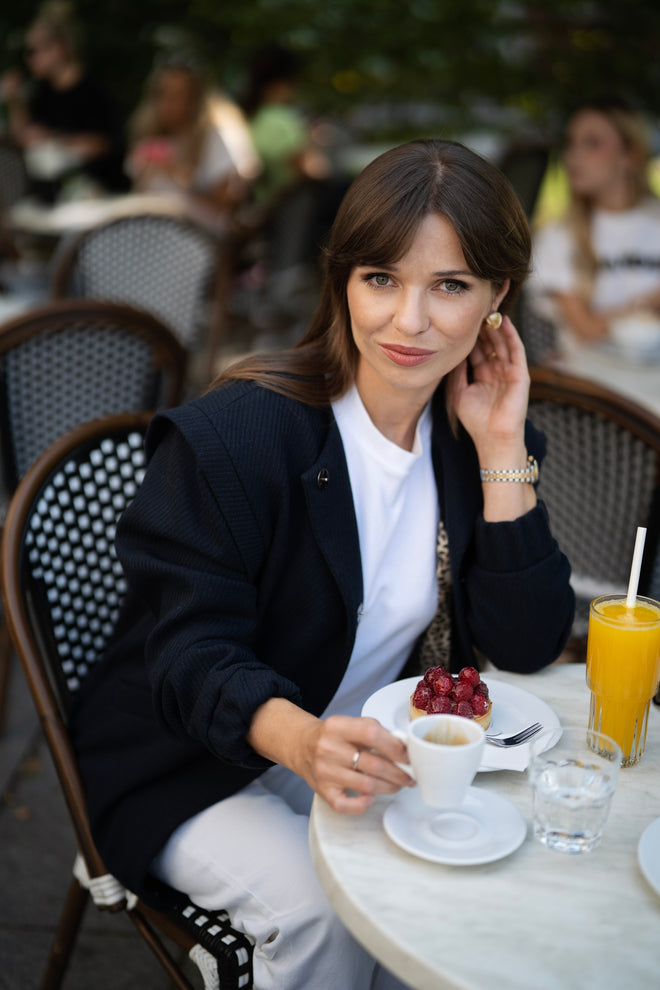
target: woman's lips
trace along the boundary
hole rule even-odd
[[[424,363],[434,356],[434,351],[420,348],[412,348],[399,345],[379,344],[380,347],[385,355],[396,364],[401,366],[410,367]]]

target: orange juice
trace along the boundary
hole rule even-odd
[[[660,679],[660,603],[638,596],[632,609],[627,608],[625,595],[607,595],[594,599],[590,607],[586,675],[591,694],[589,727],[612,737],[623,750],[622,766],[630,766],[638,762],[644,749],[649,706]]]

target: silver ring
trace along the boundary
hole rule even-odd
[[[357,766],[359,759],[361,755],[361,751],[357,750],[353,754],[351,767],[353,771],[357,770]]]

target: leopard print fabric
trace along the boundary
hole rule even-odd
[[[437,537],[437,566],[438,604],[435,615],[423,636],[419,650],[420,672],[424,673],[430,666],[443,665],[450,669],[451,653],[451,616],[452,612],[451,605],[452,591],[448,539],[444,523],[440,519]]]

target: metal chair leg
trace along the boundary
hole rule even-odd
[[[129,917],[164,969],[177,990],[195,990],[172,958],[159,937],[139,909],[135,909],[128,912]]]
[[[77,937],[89,898],[89,892],[74,878],[71,883],[60,919],[51,947],[50,955],[40,986],[40,990],[59,990]]]

